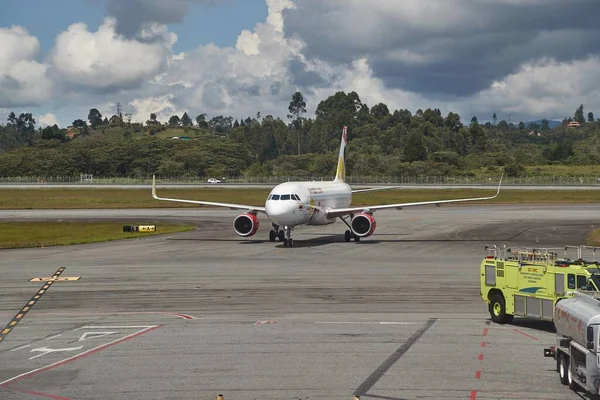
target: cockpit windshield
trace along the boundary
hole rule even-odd
[[[267,200],[290,200],[301,201],[300,197],[296,194],[273,194],[269,196]]]

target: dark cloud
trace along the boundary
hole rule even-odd
[[[316,57],[335,64],[347,64],[359,57],[367,57],[375,76],[382,78],[387,87],[399,88],[431,96],[466,96],[478,92],[520,68],[523,64],[546,58],[566,62],[600,54],[600,43],[597,39],[600,33],[600,3],[596,0],[525,0],[521,1],[499,0],[494,1],[452,0],[420,2],[402,1],[395,3],[385,0],[368,2],[353,1],[353,7],[342,1],[326,1],[316,2],[296,1],[297,8],[284,10],[284,26],[287,37],[300,37],[307,45],[303,51],[308,58]]]
[[[291,76],[292,82],[296,86],[308,88],[317,86],[317,87],[326,85],[327,83],[319,74],[313,71],[307,70],[305,64],[301,61],[297,59],[293,59],[289,61],[288,68]]]
[[[117,32],[129,38],[136,36],[145,23],[156,23],[167,24],[181,22],[184,18],[190,6],[194,3],[204,5],[213,5],[224,0],[106,0],[106,6],[108,14],[116,18],[117,22]]]

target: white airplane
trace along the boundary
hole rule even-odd
[[[357,242],[362,238],[373,235],[377,222],[373,216],[374,211],[385,209],[400,209],[411,206],[432,205],[494,199],[499,194],[502,176],[495,195],[486,197],[429,201],[367,206],[351,206],[352,193],[389,189],[389,187],[354,190],[345,182],[345,149],[347,141],[347,128],[343,127],[343,131],[336,174],[334,181],[311,181],[282,183],[273,188],[266,200],[264,207],[235,204],[157,197],[155,179],[153,175],[152,195],[153,199],[229,208],[235,210],[244,210],[245,212],[234,219],[233,228],[236,234],[243,237],[253,236],[259,228],[258,213],[264,213],[272,223],[272,228],[269,233],[269,238],[272,243],[278,238],[286,247],[293,246],[292,232],[295,227],[305,225],[327,225],[335,222],[338,217],[349,227],[345,232],[345,241],[348,242],[352,239]],[[350,223],[346,222],[349,217]]]

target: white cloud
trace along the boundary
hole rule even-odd
[[[108,17],[96,32],[90,32],[85,24],[77,23],[70,26],[68,30],[58,35],[55,47],[50,56],[50,61],[54,67],[60,74],[62,80],[77,86],[98,89],[114,88],[116,89],[133,87],[154,76],[164,68],[172,45],[176,41],[176,37],[173,33],[169,33],[164,26],[154,25],[148,26],[140,35],[140,39],[151,39],[147,41],[123,38],[115,33],[115,20]]]
[[[135,109],[135,111],[132,115],[132,120],[135,121],[144,122],[149,119],[151,113],[155,113],[157,116],[157,120],[163,123],[168,121],[169,117],[175,114],[179,114],[179,111],[172,102],[172,95],[165,95],[160,97],[137,99],[132,100],[130,103]],[[195,118],[192,115],[191,118]]]
[[[538,62],[523,65],[520,70],[492,84],[489,88],[466,100],[456,104],[457,108],[468,109],[481,113],[496,109],[515,115],[535,115],[541,118],[559,118],[573,115],[576,108],[581,104],[596,114],[600,114],[600,87],[594,84],[600,80],[600,57],[597,56],[571,62],[558,62],[552,59],[539,60]]]
[[[129,33],[126,37],[119,34],[115,19],[109,18],[93,33],[82,23],[73,24],[57,37],[55,45],[45,62],[38,61],[40,42],[21,28],[0,29],[0,106],[11,107],[15,98],[18,105],[46,104],[50,96],[71,109],[97,108],[102,110],[118,101],[131,107],[134,121],[145,122],[153,111],[163,123],[172,115],[207,113],[209,118],[220,115],[244,118],[260,112],[285,118],[292,94],[299,89],[307,102],[308,116],[312,115],[318,103],[338,91],[355,91],[369,107],[383,101],[390,109],[407,108],[413,112],[420,108],[439,108],[444,113],[457,112],[467,121],[475,114],[482,120],[496,112],[501,119],[510,112],[514,118],[561,118],[572,113],[579,104],[600,115],[600,95],[595,84],[600,77],[599,45],[589,39],[597,21],[592,10],[575,21],[570,16],[574,9],[591,4],[591,0],[575,0],[577,8],[565,1],[533,0],[468,0],[473,7],[465,7],[467,0],[432,0],[425,3],[415,0],[374,0],[368,3],[361,0],[307,2],[287,0],[266,0],[268,12],[266,20],[240,32],[235,45],[224,48],[209,43],[174,55],[171,50],[178,37],[156,22],[179,21],[193,0],[180,0],[170,16],[160,14],[170,3],[152,0],[152,10],[128,25]],[[128,24],[128,16],[143,0],[111,1],[112,6],[126,4],[128,9],[118,10],[119,24]],[[41,113],[53,111],[63,119],[62,112],[45,107]],[[70,120],[86,117],[74,114]]]
[[[14,26],[10,28],[0,28],[0,107],[16,107],[24,105],[40,105],[50,97],[51,83],[46,76],[47,66],[36,61],[35,59],[40,53],[40,44],[37,38],[29,34],[27,30],[19,26]]]
[[[59,125],[58,122],[56,115],[52,113],[47,113],[35,118],[38,126],[48,126]]]

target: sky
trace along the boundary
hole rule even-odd
[[[475,115],[480,122],[490,120],[493,116],[513,122],[570,117],[581,103],[586,117],[589,110],[600,118],[600,4],[597,0],[164,0],[2,0],[0,19],[0,124],[9,112],[31,112],[40,126],[56,123],[64,128],[77,119],[86,119],[91,107],[108,117],[115,113],[117,103],[138,122],[145,122],[153,112],[164,122],[172,115],[232,116],[236,119],[270,115],[285,118],[293,92],[300,91],[307,102],[307,117],[313,117],[318,103],[338,91],[357,92],[363,102],[371,106],[383,102],[392,110],[438,108],[445,114],[456,111],[466,123]]]

